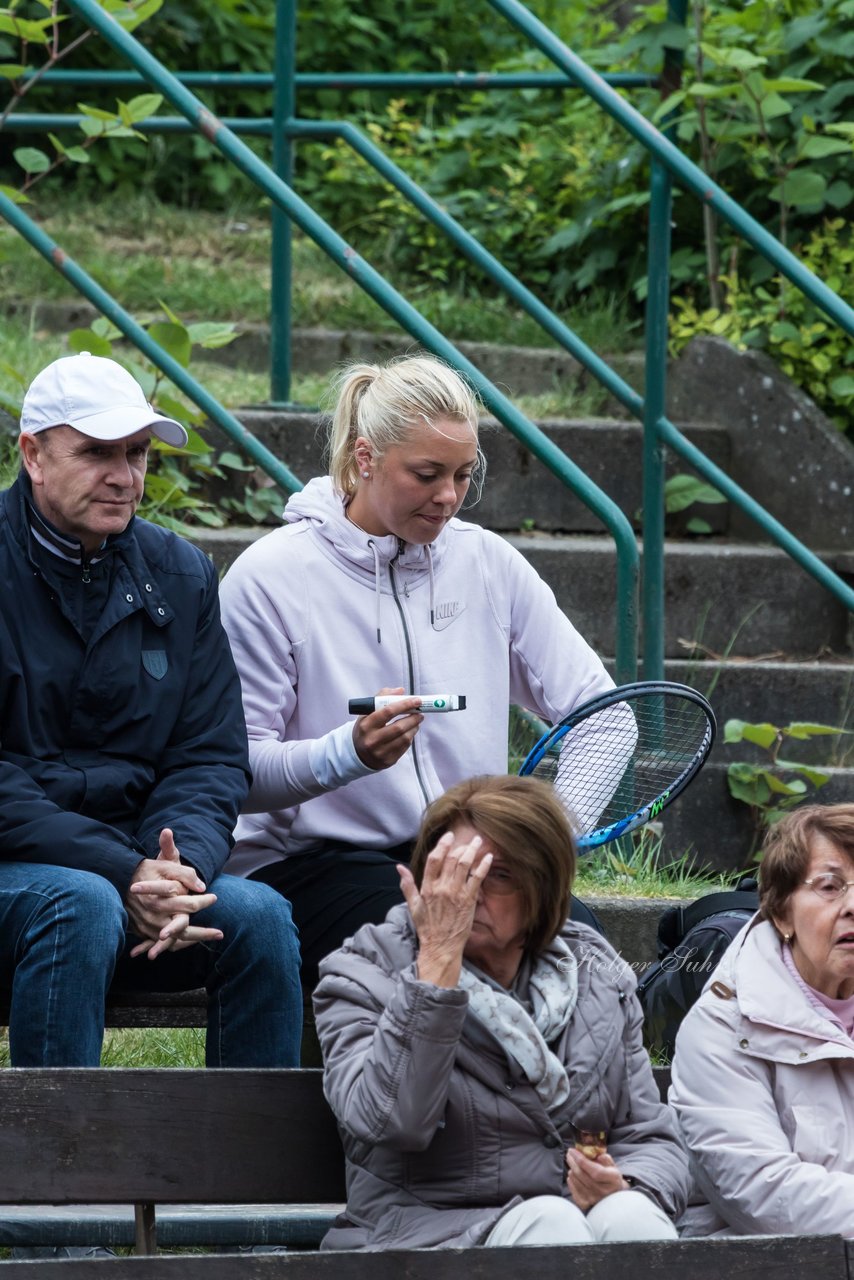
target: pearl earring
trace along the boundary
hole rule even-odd
[[[370,472],[368,471],[364,471],[361,473],[362,477],[366,479],[370,478]]]
[[[793,937],[793,933],[786,933],[782,936],[784,941],[787,945],[791,943]]]

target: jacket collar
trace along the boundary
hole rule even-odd
[[[152,622],[160,628],[174,619],[174,611],[166,599],[140,547],[136,532],[137,517],[133,517],[121,534],[113,535],[106,541],[120,563],[121,584],[128,612],[141,607],[147,612]],[[3,505],[12,535],[33,568],[39,569],[31,551],[30,508],[32,501],[32,490],[29,477],[23,467],[16,480],[3,496]]]
[[[792,1034],[816,1041],[822,1046],[829,1042],[844,1042],[850,1050],[854,1047],[844,1031],[810,1004],[785,966],[780,941],[773,926],[767,921],[755,917],[729,947],[714,977],[734,992],[740,1015],[751,1026],[744,1036],[758,1052],[761,1038],[761,1053],[787,1061],[792,1057]]]
[[[286,523],[293,524],[304,520],[309,521],[316,532],[339,559],[368,576],[374,577],[377,560],[385,569],[392,563],[417,579],[428,574],[430,557],[435,570],[440,562],[446,547],[445,529],[430,545],[403,543],[393,535],[381,537],[365,533],[346,518],[343,496],[333,487],[330,476],[312,478],[302,490],[291,496],[282,515]]]

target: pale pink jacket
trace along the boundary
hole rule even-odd
[[[239,556],[220,586],[222,615],[241,679],[254,783],[247,808],[236,829],[236,847],[227,869],[237,875],[332,840],[382,850],[415,837],[425,805],[455,783],[474,774],[507,772],[508,706],[515,702],[554,722],[586,700],[614,686],[603,665],[557,605],[553,593],[518,551],[498,535],[461,520],[452,519],[431,546],[400,544],[395,537],[369,537],[345,518],[342,500],[327,477],[313,480],[287,503],[286,526],[266,535]],[[466,695],[466,711],[426,716],[413,746],[392,768],[376,773],[360,762],[353,745],[349,699],[397,686],[420,693],[447,692]]]
[[[726,952],[709,987],[687,1015],[677,1036],[670,1097],[685,1141],[692,1156],[695,1176],[706,1205],[689,1209],[684,1221],[685,1234],[837,1234],[854,1238],[854,1040],[810,1004],[783,963],[780,940],[770,923],[761,922],[739,934]]]

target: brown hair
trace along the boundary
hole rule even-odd
[[[525,911],[526,950],[536,955],[557,936],[569,912],[571,888],[576,868],[575,845],[568,817],[551,786],[537,779],[512,775],[478,776],[454,786],[430,805],[424,816],[410,864],[417,885],[421,883],[426,859],[441,836],[458,823],[468,823],[493,844],[518,883]]]
[[[760,916],[771,922],[784,915],[789,898],[806,877],[811,858],[813,837],[823,836],[838,847],[854,864],[854,803],[800,806],[769,828],[764,839],[759,877],[760,885]]]

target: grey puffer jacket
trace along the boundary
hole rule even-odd
[[[584,925],[567,922],[562,935],[579,961],[578,1003],[567,1027],[551,1047],[567,1068],[570,1098],[552,1115],[485,1025],[468,1012],[468,995],[461,988],[443,989],[416,978],[417,942],[407,907],[394,907],[383,925],[368,925],[322,963],[314,1004],[325,1065],[324,1090],[339,1122],[347,1158],[347,1209],[323,1242],[324,1249],[454,1247],[481,1244],[502,1213],[523,1199],[544,1194],[566,1195],[564,1153],[581,1129],[606,1130],[609,1151],[622,1173],[674,1218],[683,1211],[689,1186],[688,1166],[668,1108],[661,1103],[641,1035],[641,1015],[630,970],[605,940]]]

